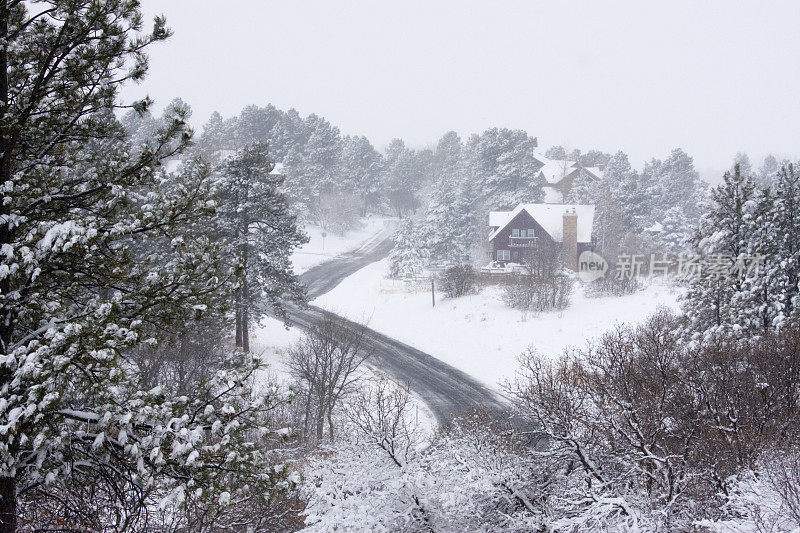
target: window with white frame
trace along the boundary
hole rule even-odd
[[[508,250],[497,250],[497,260],[500,261],[506,261],[510,260],[510,251]]]

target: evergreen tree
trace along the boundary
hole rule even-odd
[[[522,130],[511,130],[504,128],[491,128],[479,136],[472,136],[467,146],[467,167],[476,190],[480,192],[484,210],[512,209],[520,203],[534,203],[543,201],[544,195],[541,183],[536,182],[534,178],[538,166],[533,154],[538,142]]]
[[[765,187],[772,186],[777,179],[781,166],[777,159],[772,154],[766,156],[761,166],[758,171],[757,178],[757,182],[760,187]]]
[[[752,164],[749,157],[746,153],[742,152],[738,152],[734,159],[734,165],[731,170],[734,171],[736,166],[739,166],[739,171],[742,175],[747,176],[752,176],[754,175]]]
[[[394,237],[395,245],[390,253],[389,259],[390,265],[390,276],[397,278],[417,276],[422,272],[426,264],[428,257],[425,244],[424,237],[418,227],[411,218],[406,218],[401,223]]]
[[[590,150],[585,153],[578,154],[577,160],[580,165],[584,167],[595,167],[607,164],[608,161],[611,157],[611,155],[597,150]]]
[[[412,150],[407,148],[402,140],[394,138],[386,148],[383,180],[385,184],[387,197],[392,208],[397,216],[401,216],[415,210],[419,205],[419,199],[416,192],[423,178],[420,174]]]
[[[712,190],[710,203],[692,237],[692,245],[697,253],[708,260],[717,262],[719,269],[702,268],[700,275],[690,280],[684,308],[692,332],[712,332],[730,329],[741,324],[739,310],[733,305],[742,298],[735,299],[736,294],[743,289],[738,277],[729,276],[734,261],[749,250],[753,228],[752,219],[755,206],[756,187],[751,176],[743,174],[737,163],[733,172],[726,172],[722,184]]]
[[[462,154],[463,147],[461,140],[455,132],[447,132],[439,142],[433,156],[433,170],[434,182],[424,224],[428,238],[428,252],[433,260],[454,263],[469,261],[471,249],[479,232],[475,231],[478,218],[474,192],[468,187]]]
[[[770,234],[775,244],[774,257],[766,266],[771,277],[777,280],[780,297],[778,322],[797,316],[800,306],[800,175],[794,165],[787,162],[780,168],[774,188],[773,203],[770,212]]]
[[[211,518],[226,504],[268,498],[275,482],[262,474],[271,467],[249,439],[256,419],[275,404],[275,397],[240,395],[255,366],[252,360],[232,373],[221,373],[197,389],[193,398],[167,398],[157,389],[141,391],[138,370],[125,356],[138,345],[156,343],[216,305],[229,289],[217,266],[218,249],[206,235],[215,206],[208,173],[201,165],[170,177],[160,170],[160,162],[177,154],[189,140],[185,108],[173,108],[155,138],[142,149],[131,147],[113,113],[120,84],[144,77],[147,64],[144,48],[169,36],[163,18],[156,18],[152,33],[142,34],[142,18],[137,2],[50,0],[29,9],[26,2],[3,2],[0,6],[0,177],[4,192],[0,215],[0,490],[0,532],[63,528],[65,519],[98,519],[75,526],[87,530],[132,528],[161,502],[166,506],[205,501]],[[144,114],[148,102],[138,102],[134,107]]]
[[[632,168],[627,155],[618,151],[608,162],[605,168],[602,181],[595,186],[596,196],[595,235],[602,248],[613,255],[620,250],[628,235],[639,235],[646,228],[647,216],[650,210],[646,184]]]
[[[646,164],[642,173],[650,202],[646,225],[661,224],[662,230],[659,236],[662,245],[673,251],[681,250],[690,236],[692,223],[699,215],[699,206],[701,189],[699,176],[694,167],[692,158],[681,149],[675,149],[665,161],[653,160]]]
[[[366,137],[345,136],[343,140],[341,163],[341,181],[347,193],[355,195],[359,198],[359,212],[362,217],[367,215],[370,210],[375,209],[380,205],[382,190],[380,179],[382,161],[381,156],[374,148]]]
[[[545,153],[545,157],[556,160],[563,160],[567,159],[567,153],[564,147],[559,145],[556,145],[549,148]]]
[[[236,279],[235,306],[236,346],[242,347],[245,352],[249,351],[249,328],[251,319],[257,321],[269,310],[283,315],[283,299],[302,300],[302,289],[292,271],[290,256],[292,250],[307,240],[296,227],[296,217],[290,213],[286,200],[279,190],[283,182],[283,175],[271,173],[275,165],[269,157],[267,143],[256,143],[245,147],[224,162],[219,170],[215,186],[215,192],[219,202],[217,230],[224,245],[224,257],[229,260]]]

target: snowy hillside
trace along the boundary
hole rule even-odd
[[[311,303],[359,321],[367,322],[369,327],[424,351],[492,386],[513,377],[518,365],[517,356],[530,345],[545,355],[556,357],[568,346],[583,345],[587,340],[597,337],[620,322],[639,322],[661,305],[677,309],[678,290],[672,286],[654,283],[636,294],[620,297],[587,298],[577,289],[570,307],[562,312],[524,313],[507,307],[502,301],[499,288],[490,287],[477,294],[455,299],[445,299],[439,293],[436,307],[432,307],[430,291],[420,288],[412,289],[403,282],[385,279],[388,266],[386,260],[368,266],[347,279],[335,289]]]

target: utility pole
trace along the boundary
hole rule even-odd
[[[431,291],[432,303],[432,307],[435,307],[435,294],[434,279],[432,276],[431,281]]]

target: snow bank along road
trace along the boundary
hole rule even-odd
[[[496,393],[465,373],[421,351],[368,328],[365,333],[365,344],[372,352],[369,363],[390,375],[397,382],[405,384],[427,404],[440,423],[446,422],[450,415],[463,411],[468,408],[480,405],[496,411],[505,411],[509,408]],[[309,301],[331,290],[347,277],[363,267],[387,256],[393,245],[390,237],[381,234],[357,250],[344,254],[310,269],[299,278],[307,286]],[[314,306],[288,308],[288,322],[304,329],[332,313]],[[345,321],[353,327],[361,327],[352,322]]]

